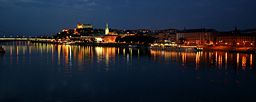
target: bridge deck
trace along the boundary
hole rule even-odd
[[[0,41],[50,41],[54,39],[50,39],[38,38],[0,38]]]

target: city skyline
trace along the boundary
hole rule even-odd
[[[165,29],[172,28],[181,29],[186,28],[190,29],[197,28],[211,28],[223,31],[224,30],[232,30],[236,27],[243,29],[248,29],[255,28],[256,24],[256,14],[252,12],[256,7],[253,5],[256,1],[250,0],[245,0],[241,1],[237,0],[230,1],[223,1],[219,0],[213,1],[202,0],[198,1],[186,0],[175,0],[171,1],[167,0],[153,1],[138,0],[140,1],[130,0],[121,1],[115,0],[107,0],[103,1],[99,0],[78,0],[70,1],[66,0],[62,1],[58,0],[47,1],[39,0],[15,0],[11,1],[5,0],[0,0],[0,10],[2,14],[0,18],[0,33],[11,34],[17,34],[17,33],[37,35],[48,34],[52,34],[57,32],[64,28],[72,28],[77,23],[88,23],[92,24],[97,28],[105,28],[105,24],[109,22],[110,28],[123,29],[135,29],[139,28],[156,29]]]

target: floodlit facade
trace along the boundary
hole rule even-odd
[[[214,34],[215,36],[217,32],[213,29],[192,29],[188,30],[178,31],[176,35],[176,42],[180,44],[191,45],[213,45],[214,38]]]

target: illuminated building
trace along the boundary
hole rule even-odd
[[[142,34],[141,35],[147,34],[151,34],[152,33],[150,29],[139,29],[135,31],[137,35],[138,34]]]
[[[116,42],[116,38],[119,36],[115,35],[106,35],[103,37],[104,41],[104,42],[109,43],[115,43]]]
[[[75,33],[76,35],[89,36],[93,34],[93,25],[89,24],[82,24],[78,23],[77,26],[76,30],[75,28]]]
[[[114,32],[110,32],[109,27],[109,26],[110,25],[106,24],[105,32],[105,36],[102,37],[103,41],[106,43],[115,43],[116,41],[117,36],[118,34]]]
[[[225,32],[221,32],[217,34],[215,39],[216,39],[215,43],[216,45],[225,46],[239,46],[254,47],[256,43],[256,38],[255,33],[256,35],[256,30],[248,30],[240,31],[237,29],[233,30],[235,31]]]
[[[95,41],[98,43],[102,43],[103,41],[104,40],[100,37],[95,37]]]
[[[81,36],[80,38],[79,36],[79,40],[85,42],[92,42],[94,41],[92,40],[96,38],[92,36]]]
[[[93,25],[89,24],[84,24],[78,23],[77,25],[77,29],[92,29],[93,27]]]
[[[171,42],[175,42],[176,40],[176,29],[168,29],[164,30],[159,30],[155,31],[155,34],[153,36],[158,39],[157,40],[156,42],[161,43]]]
[[[216,30],[212,29],[191,29],[189,30],[185,30],[177,32],[176,37],[176,42],[181,44],[190,45],[211,45],[213,44],[214,36],[217,32]]]
[[[72,29],[64,29],[63,28],[62,33],[67,34],[73,34],[74,32],[74,30]]]

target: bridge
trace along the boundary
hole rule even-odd
[[[51,41],[55,39],[53,39],[39,38],[0,38],[0,41]]]

